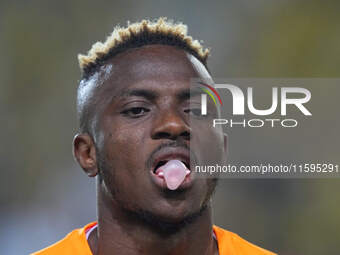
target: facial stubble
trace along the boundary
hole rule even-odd
[[[175,222],[166,219],[158,215],[147,208],[143,208],[132,202],[122,199],[123,194],[119,189],[119,185],[117,185],[117,181],[115,168],[110,163],[106,156],[106,152],[99,150],[96,145],[96,154],[97,162],[99,187],[103,188],[105,194],[123,211],[125,215],[131,219],[131,220],[143,225],[151,230],[160,234],[161,235],[172,235],[180,231],[184,228],[193,223],[210,207],[210,200],[214,192],[218,182],[217,178],[206,179],[207,183],[207,190],[203,202],[198,210],[194,211]],[[176,192],[180,196],[181,191],[165,191],[164,195],[176,196]],[[165,194],[171,192],[171,194]]]

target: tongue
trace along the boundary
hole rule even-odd
[[[172,190],[176,190],[181,184],[184,180],[189,171],[186,167],[181,161],[177,160],[170,160],[164,165],[160,167],[159,172],[163,172],[165,181],[168,188],[168,189]]]

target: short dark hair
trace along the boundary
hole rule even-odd
[[[205,65],[209,53],[209,49],[204,49],[200,42],[187,35],[187,26],[181,23],[175,23],[166,19],[166,18],[162,17],[155,21],[145,20],[131,24],[129,22],[127,28],[115,27],[112,33],[104,43],[96,42],[89,51],[87,55],[78,54],[79,63],[82,73],[82,78],[86,78],[95,72],[97,68],[101,66],[104,62],[119,53],[128,49],[140,47],[145,45],[160,44],[175,46],[187,51],[196,57]]]

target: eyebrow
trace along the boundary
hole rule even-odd
[[[181,92],[177,93],[177,97],[181,100],[186,100],[199,95],[203,92],[197,89],[186,89],[188,90],[180,91]]]
[[[156,91],[143,89],[130,89],[125,91],[124,91],[118,96],[121,98],[126,98],[135,96],[138,97],[143,97],[151,101],[156,99],[159,95]],[[176,97],[181,101],[187,100],[191,98],[189,97],[194,97],[199,95],[203,92],[197,89],[185,89],[176,93]]]
[[[124,97],[125,98],[135,96],[139,97],[143,97],[151,101],[152,100],[154,100],[158,95],[158,93],[154,91],[150,90],[140,89],[130,89],[125,91],[120,94],[120,97]]]

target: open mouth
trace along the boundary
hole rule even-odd
[[[153,170],[153,173],[157,174],[157,173],[161,166],[165,165],[169,160],[160,160],[156,165]],[[183,160],[179,160],[186,166],[184,167],[188,168],[186,169],[190,171],[190,165],[187,161]]]
[[[153,163],[150,170],[152,178],[159,187],[171,190],[176,190],[182,188],[187,189],[191,184],[192,186],[193,178],[190,165],[190,152],[188,149],[179,147],[168,147],[164,148],[155,155],[153,157]]]

